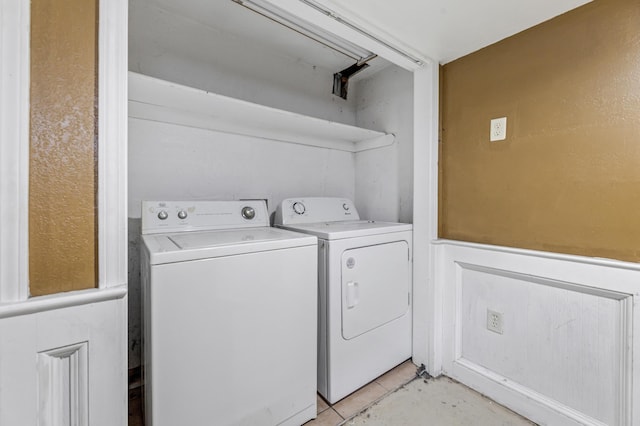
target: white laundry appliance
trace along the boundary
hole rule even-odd
[[[275,222],[280,227],[317,236],[319,240],[318,247],[319,328],[318,333],[318,390],[330,403],[334,403],[412,356],[412,224],[406,224],[361,220],[352,201],[340,198],[297,198],[284,200],[277,208]]]
[[[270,227],[266,202],[259,201],[142,202],[142,263],[146,417],[147,425],[159,426],[262,425],[299,425],[316,416],[317,237]]]

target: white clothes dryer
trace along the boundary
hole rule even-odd
[[[330,403],[334,403],[412,356],[412,224],[407,224],[361,220],[352,201],[341,198],[298,198],[285,200],[276,208],[276,226],[318,236],[318,321],[318,390]]]
[[[203,425],[298,425],[316,417],[317,243],[316,237],[270,227],[266,202],[246,201],[142,202],[142,265],[146,417],[148,426]]]

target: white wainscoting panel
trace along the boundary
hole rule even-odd
[[[88,426],[88,341],[38,353],[38,367],[39,375],[38,379],[39,425],[44,426]]]
[[[126,291],[120,292],[110,291],[114,298],[91,303],[86,303],[38,312],[33,312],[27,309],[10,316],[0,317],[0,425],[41,426],[58,425],[125,426],[128,420],[127,401],[126,323],[127,303]],[[31,299],[22,304],[38,302]]]
[[[633,316],[633,308],[639,299],[640,265],[627,263],[446,241],[436,243],[441,269],[437,274],[445,295],[444,315],[443,366],[445,373],[541,424],[566,425],[631,425],[640,422],[636,397],[639,386],[639,367],[633,368],[633,361],[639,359],[638,340],[634,335],[639,328],[637,315]],[[503,329],[501,334],[487,329],[487,310],[502,314]]]

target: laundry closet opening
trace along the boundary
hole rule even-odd
[[[129,126],[129,369],[141,366],[140,282],[139,268],[140,205],[142,200],[213,200],[266,199],[271,214],[282,199],[299,196],[328,196],[352,199],[362,217],[381,221],[413,223],[413,73],[379,57],[368,58],[366,66],[349,76],[346,99],[332,93],[337,74],[357,64],[359,60],[282,25],[232,1],[215,2],[162,0],[131,0],[129,14],[129,61],[130,77]]]

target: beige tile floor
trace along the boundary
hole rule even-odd
[[[512,426],[531,426],[533,423],[467,387],[447,377],[433,378],[416,378],[416,366],[407,361],[332,406],[328,405],[322,398],[318,396],[318,417],[304,426],[334,426],[338,425],[355,426],[365,425],[370,426],[425,426],[466,425],[491,426],[495,425]]]
[[[424,379],[418,378],[385,397],[354,417],[342,424],[346,426],[464,426],[470,425],[477,426],[530,426],[535,424],[467,387],[447,377]]]
[[[318,417],[314,420],[305,423],[305,426],[334,426],[342,423],[363,410],[386,395],[414,379],[417,368],[409,359],[395,368],[330,407],[319,395],[318,398]]]
[[[334,426],[338,425],[353,426],[434,426],[457,425],[492,426],[496,425],[513,426],[529,426],[534,424],[461,384],[446,377],[424,379],[416,377],[417,367],[408,360],[332,406],[318,396],[317,401],[318,417],[303,426]],[[138,426],[143,424],[143,387],[138,384],[129,390],[129,426]]]
[[[358,413],[378,399],[401,386],[414,378],[417,367],[408,360],[364,387],[330,407],[321,397],[317,395],[317,403],[318,417],[314,420],[307,422],[305,426],[315,426],[336,425]],[[144,422],[144,387],[139,385],[140,378],[130,378],[130,382],[135,382],[129,393],[129,426],[142,426]]]

